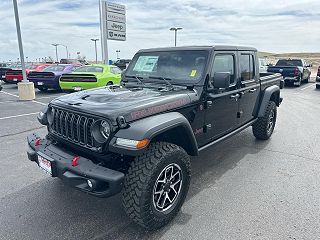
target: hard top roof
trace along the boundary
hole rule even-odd
[[[250,47],[240,46],[222,45],[214,45],[212,46],[190,46],[174,47],[170,47],[158,48],[142,49],[138,51],[141,52],[148,52],[163,51],[167,51],[186,50],[218,50],[223,51],[221,50],[232,51],[255,51],[256,53],[257,49],[256,48]]]

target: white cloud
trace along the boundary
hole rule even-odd
[[[178,34],[178,45],[185,45],[237,44],[254,46],[263,51],[278,52],[319,52],[320,32],[320,17],[318,13],[320,2],[316,0],[281,0],[268,2],[260,0],[220,0],[169,0],[163,1],[141,0],[132,0],[128,1],[120,0],[116,2],[127,5],[127,42],[108,41],[110,58],[116,58],[115,49],[121,49],[120,57],[131,58],[136,51],[142,48],[173,46],[173,33],[168,30],[171,26],[180,26],[184,29]],[[47,56],[55,57],[55,48],[49,44],[56,42],[67,45],[74,58],[78,50],[89,59],[94,59],[94,45],[89,38],[96,37],[100,38],[98,0],[75,0],[71,1],[61,0],[19,0],[19,7],[25,55],[32,59]],[[0,61],[10,59],[15,60],[18,56],[15,25],[12,4],[12,0],[1,0],[0,5],[0,14],[1,18],[0,31]],[[59,57],[65,57],[65,48],[59,47]]]

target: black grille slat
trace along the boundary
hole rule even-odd
[[[88,118],[87,130],[86,132],[88,133],[87,138],[87,144],[88,146],[92,146],[94,145],[93,138],[91,130],[91,128],[94,122],[94,120],[90,118],[89,120]]]
[[[76,114],[71,112],[56,108],[52,108],[53,121],[50,127],[50,131],[55,134],[62,138],[75,143],[89,147],[93,147],[95,142],[91,132],[91,128],[95,121],[93,118],[89,118],[85,116]]]
[[[80,116],[79,127],[80,132],[79,135],[79,142],[83,144],[85,144],[85,128],[86,118],[82,116],[81,118]]]

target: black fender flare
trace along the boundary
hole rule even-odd
[[[276,85],[274,85],[269,87],[264,90],[260,99],[259,109],[257,112],[257,116],[259,117],[263,117],[264,114],[268,104],[270,100],[276,101],[275,102],[277,106],[279,106],[281,102],[280,97],[280,87]]]
[[[186,140],[185,146],[182,146],[190,156],[198,156],[198,148],[196,140],[193,131],[189,122],[181,113],[175,112],[170,112],[149,117],[130,123],[128,127],[124,129],[120,129],[115,135],[110,142],[109,151],[114,152],[121,154],[127,155],[134,156],[140,155],[145,149],[138,150],[136,149],[130,149],[122,146],[116,145],[116,138],[121,138],[135,140],[140,140],[147,139],[151,141],[161,134],[165,134],[167,131],[178,129],[183,132],[183,135]]]

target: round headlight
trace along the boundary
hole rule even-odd
[[[109,138],[111,131],[111,129],[109,123],[105,121],[101,121],[100,130],[100,131],[104,138],[105,137],[107,139]]]

